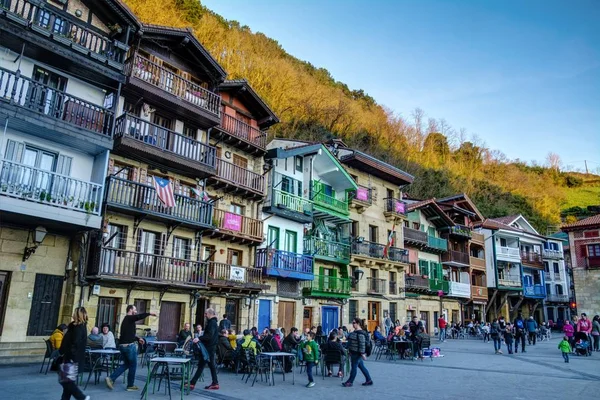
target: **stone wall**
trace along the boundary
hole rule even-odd
[[[589,317],[600,313],[600,270],[596,269],[584,269],[578,268],[573,270],[573,275],[577,304],[577,314],[586,313]]]

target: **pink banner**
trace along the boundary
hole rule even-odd
[[[242,220],[242,216],[240,215],[235,214],[227,212],[225,212],[224,215],[223,228],[226,229],[234,231],[241,231]]]
[[[395,204],[395,212],[400,214],[404,214],[405,212],[405,204],[402,202],[396,201]]]
[[[360,188],[360,186],[357,190],[356,197],[357,200],[366,201],[368,201],[368,190],[365,188]]]

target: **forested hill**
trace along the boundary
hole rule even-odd
[[[228,79],[245,78],[277,113],[282,122],[269,131],[272,136],[317,140],[338,137],[350,146],[358,148],[405,170],[416,177],[415,182],[409,189],[410,195],[417,198],[438,197],[464,192],[471,196],[485,216],[490,217],[522,213],[544,234],[547,227],[559,224],[561,208],[600,204],[599,187],[594,186],[585,196],[579,194],[579,190],[588,190],[588,180],[561,173],[558,168],[544,167],[507,159],[501,152],[487,148],[481,141],[468,135],[464,130],[455,130],[443,119],[428,118],[422,110],[394,110],[410,117],[400,118],[361,90],[352,90],[342,83],[335,80],[326,69],[316,67],[289,54],[274,40],[234,21],[229,21],[205,8],[196,0],[124,0],[143,22],[180,27],[192,27],[199,40],[228,72]],[[558,166],[558,159],[549,157],[549,165]]]

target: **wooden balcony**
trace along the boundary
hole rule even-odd
[[[482,271],[486,271],[486,263],[485,259],[480,258],[471,256],[469,256],[470,264],[471,268]]]
[[[220,96],[204,88],[199,84],[186,79],[176,73],[157,64],[136,53],[126,60],[124,69],[127,79],[126,90],[140,96],[150,99],[161,108],[167,109],[179,116],[194,120],[204,127],[211,127],[216,125],[220,122],[221,112],[221,100]]]
[[[312,223],[313,219],[313,202],[310,200],[279,189],[272,188],[265,202],[265,206],[263,208],[263,212],[277,215],[301,223]]]
[[[483,246],[484,246],[485,238],[483,234],[476,232],[472,231],[471,234],[471,242],[478,245]]]
[[[519,248],[513,247],[498,246],[497,249],[497,255],[498,257],[507,258],[514,260],[520,260],[520,252]]]
[[[346,278],[341,278],[324,275],[315,275],[313,281],[304,281],[301,283],[302,287],[303,296],[327,298],[350,298],[350,279]]]
[[[471,296],[474,301],[483,302],[487,302],[488,300],[488,289],[487,287],[471,285]]]
[[[408,273],[405,277],[405,285],[406,291],[413,292],[418,292],[423,293],[431,291],[430,290],[429,278],[424,278],[419,275],[415,275],[409,276]]]
[[[263,155],[266,151],[267,137],[267,133],[260,130],[226,113],[222,113],[220,124],[211,133],[211,137],[241,150],[247,153],[259,156]]]
[[[113,112],[101,106],[38,82],[21,75],[21,71],[11,71],[0,67],[0,115],[10,115],[15,118],[10,126],[35,136],[72,147],[88,153],[97,153],[112,148],[113,122]]]
[[[472,235],[472,231],[469,227],[462,225],[457,225],[459,224],[452,226],[447,229],[444,231],[444,235],[452,236],[453,237],[457,239],[464,240],[471,239]]]
[[[543,269],[544,267],[542,256],[541,254],[533,252],[526,252],[522,251],[521,254],[521,258],[522,264],[528,267],[536,268],[539,269]]]
[[[468,283],[449,281],[448,284],[448,296],[459,298],[471,298],[471,285]]]
[[[307,255],[290,252],[277,249],[257,249],[255,260],[255,267],[263,269],[265,275],[289,279],[308,280],[313,280],[313,257]]]
[[[470,264],[470,259],[469,254],[460,251],[450,250],[442,255],[442,263],[445,264],[460,267],[468,267]]]
[[[221,159],[217,157],[216,167],[217,171],[215,175],[208,178],[208,184],[227,193],[242,196],[245,198],[255,200],[265,196],[265,181],[264,176],[247,169]]]
[[[232,265],[224,263],[212,262],[208,262],[208,285],[210,289],[222,293],[234,293],[245,294],[258,293],[264,290],[268,290],[269,286],[262,283],[262,269],[243,266]]]
[[[260,245],[263,241],[263,221],[258,219],[248,217],[229,211],[218,209],[214,209],[213,214],[213,220],[214,230],[205,234],[209,237],[227,241],[248,245]]]
[[[198,230],[205,230],[213,228],[212,222],[213,204],[185,196],[174,194],[176,207],[171,208],[167,207],[159,200],[154,187],[131,181],[111,176],[107,179],[106,202],[108,208],[135,215],[139,218],[149,217],[153,219],[160,220],[171,224],[174,222]]]
[[[207,286],[207,263],[185,259],[181,259],[121,249],[102,247],[99,253],[90,258],[91,261],[87,271],[88,279],[94,280],[98,279],[116,281],[131,284],[142,285],[147,284],[167,287],[192,288]]]
[[[210,146],[156,124],[151,123],[126,113],[117,118],[115,132],[115,152],[143,160],[151,160],[166,167],[175,167],[191,177],[196,178],[215,175],[216,169],[216,149]]]
[[[339,215],[345,218],[349,215],[348,201],[339,199],[333,196],[328,195],[320,191],[317,191],[315,187],[313,182],[311,193],[311,197],[313,202],[314,208],[314,212],[318,212],[325,215],[330,214],[334,216]]]
[[[407,227],[403,227],[404,238],[404,242],[411,245],[415,246],[423,250],[430,252],[437,253],[441,253],[447,251],[448,247],[447,240],[442,238],[439,238],[429,235],[425,232]]]
[[[349,192],[350,200],[350,206],[354,209],[360,214],[364,212],[372,203],[372,189],[364,186],[358,185],[358,190]]]
[[[406,218],[406,203],[399,199],[393,198],[384,198],[384,216],[387,222],[399,222]]]
[[[336,263],[346,264],[346,265],[350,263],[350,244],[330,241],[324,239],[306,236],[304,238],[304,253],[310,255],[311,255],[317,259],[328,261]]]
[[[367,277],[367,294],[374,295],[385,295],[386,293],[387,280],[378,278]]]

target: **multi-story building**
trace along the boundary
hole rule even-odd
[[[3,133],[0,139],[0,259],[0,341],[12,344],[0,346],[0,357],[5,361],[18,352],[21,343],[26,355],[43,349],[42,337],[47,337],[59,322],[69,322],[73,308],[80,302],[81,265],[85,256],[87,232],[100,228],[105,174],[110,150],[113,146],[114,119],[121,84],[125,79],[122,71],[129,43],[139,26],[134,17],[117,1],[82,2],[69,0],[57,1],[6,0],[0,2],[0,117]]]
[[[577,311],[579,313],[587,313],[588,316],[597,314],[600,307],[600,299],[598,296],[598,289],[600,286],[600,214],[561,227],[562,231],[568,233],[569,237],[569,248],[570,252]]]
[[[277,139],[269,143],[267,157],[270,167],[267,198],[264,204],[263,211],[266,217],[265,230],[267,238],[264,249],[258,251],[265,254],[264,260],[257,259],[257,265],[263,266],[266,275],[277,281],[272,283],[270,293],[277,303],[277,326],[308,327],[321,324],[325,332],[338,327],[342,319],[343,307],[350,295],[350,279],[348,272],[350,253],[348,193],[357,189],[355,182],[325,145],[289,140]],[[274,317],[275,313],[268,299],[259,303],[259,323],[267,324],[267,311]]]
[[[542,256],[545,270],[546,292],[546,298],[544,304],[544,320],[556,322],[560,320],[564,321],[570,318],[569,304],[570,300],[569,292],[570,290],[570,281],[564,258],[563,240],[551,236],[547,238],[543,245]]]

